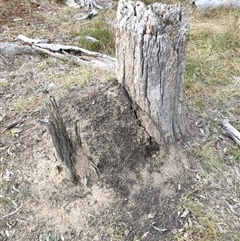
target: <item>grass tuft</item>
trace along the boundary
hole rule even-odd
[[[185,200],[184,207],[190,211],[189,217],[187,218],[184,226],[184,230],[181,230],[177,236],[177,240],[180,241],[190,240],[199,241],[220,240],[222,240],[222,234],[219,230],[216,222],[213,217],[208,214],[204,206],[204,205],[191,195],[188,195]]]
[[[79,37],[79,43],[80,47],[82,47],[92,51],[100,52],[111,55],[114,55],[115,51],[115,30],[106,22],[103,11],[102,13],[95,17],[90,21],[87,21],[83,24],[81,25],[80,29],[72,29],[72,33],[75,37]],[[86,35],[94,38],[98,40],[97,42],[93,42],[86,39]],[[111,12],[109,12],[110,16],[113,15]],[[115,19],[115,15],[114,13],[114,17]],[[104,13],[107,14],[109,13]]]
[[[202,147],[200,152],[199,155],[200,160],[200,164],[203,169],[203,173],[204,172],[208,173],[221,171],[222,166],[222,162],[220,158],[214,151],[213,147],[207,144]]]

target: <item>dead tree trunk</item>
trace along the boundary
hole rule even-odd
[[[62,162],[66,165],[69,171],[70,175],[71,181],[76,184],[78,180],[75,169],[75,161],[77,149],[81,147],[81,141],[79,133],[76,122],[75,129],[75,141],[67,132],[66,127],[60,115],[57,104],[54,97],[50,97],[50,101],[47,105],[48,113],[49,111],[49,119],[47,125],[54,145],[58,156]]]
[[[151,119],[161,134],[165,142],[173,142],[182,138],[188,134],[188,130],[186,118],[186,109],[184,99],[184,88],[185,72],[186,50],[189,33],[189,23],[182,5],[169,5],[157,3],[147,6],[141,2],[136,3],[131,1],[120,0],[117,12],[116,54],[116,74],[119,81],[126,89],[131,97],[138,105]]]

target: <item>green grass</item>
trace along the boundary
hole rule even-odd
[[[21,115],[26,112],[29,111],[33,110],[35,108],[40,108],[44,105],[43,104],[44,97],[39,96],[30,96],[32,97],[24,98],[20,99],[13,105],[11,114],[16,117]],[[10,133],[13,134],[15,133]]]
[[[112,30],[111,30],[107,28],[100,28],[102,29],[96,28],[92,28],[94,29],[89,29],[85,30],[80,33],[82,37],[79,42],[80,45],[89,50],[110,54],[113,54],[114,52],[114,46],[115,42],[114,41],[115,35]],[[88,39],[84,38],[88,36],[95,38],[99,41],[94,42],[87,40]]]
[[[114,55],[115,51],[115,32],[113,28],[108,24],[106,22],[104,17],[104,13],[99,14],[101,15],[95,17],[90,21],[89,21],[82,25],[80,29],[75,33],[75,35],[80,37],[79,43],[80,47],[82,47],[92,51],[100,52],[111,55]],[[94,38],[98,40],[97,42],[92,42],[88,40],[86,40],[85,36],[89,36]]]
[[[5,207],[9,207],[13,206],[13,205],[10,199],[8,199],[4,197],[0,196],[0,207],[3,207],[1,208]]]

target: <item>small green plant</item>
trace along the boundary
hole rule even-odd
[[[195,102],[195,106],[201,109],[202,110],[204,110],[206,108],[206,104],[203,100],[199,100]]]
[[[113,213],[113,219],[114,221],[113,226],[112,235],[114,238],[114,240],[123,240],[124,238],[124,234],[127,228],[127,224],[123,221],[121,215],[120,215],[117,213]]]
[[[18,128],[11,128],[8,132],[7,136],[11,137],[9,138],[14,138],[19,136],[19,133],[22,131]]]
[[[107,28],[103,28],[101,29],[97,29],[87,30],[81,33],[82,37],[80,40],[80,45],[89,50],[106,53],[107,54],[112,54],[114,49],[114,40],[115,36],[112,30]],[[89,41],[86,37],[89,36],[94,38],[98,40],[99,41]]]
[[[62,239],[59,233],[55,231],[49,231],[45,233],[39,235],[38,241],[62,241]]]
[[[12,205],[12,201],[11,203],[10,199],[0,196],[0,206],[4,207],[8,206],[11,207]]]
[[[234,161],[240,162],[240,150],[235,148],[231,148],[229,152],[232,157]]]

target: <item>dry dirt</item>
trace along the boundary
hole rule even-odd
[[[10,145],[8,155],[2,159],[2,163],[8,165],[9,174],[7,187],[11,189],[5,191],[17,196],[14,200],[21,208],[16,214],[1,220],[1,230],[9,230],[9,224],[15,231],[14,240],[41,240],[39,235],[49,231],[60,233],[65,240],[119,240],[135,240],[144,236],[143,240],[162,240],[172,237],[172,231],[181,227],[181,219],[178,212],[182,213],[181,196],[185,187],[178,188],[182,181],[178,177],[181,173],[184,157],[178,153],[175,147],[170,147],[165,158],[161,157],[159,147],[149,136],[136,118],[125,90],[114,81],[100,83],[96,81],[88,86],[75,89],[60,99],[59,106],[68,127],[72,127],[77,119],[80,124],[80,131],[83,144],[83,152],[99,167],[99,176],[92,170],[84,155],[78,155],[77,164],[82,163],[77,171],[80,175],[80,183],[76,186],[71,183],[64,165],[57,160],[53,145],[47,128],[37,123],[37,118],[43,119],[48,116],[43,109],[30,114],[19,127],[21,131],[18,138],[14,139]],[[3,128],[11,119],[3,119],[1,128],[3,134]],[[1,103],[7,102],[5,88]],[[85,173],[90,181],[85,185]],[[148,218],[149,214],[153,214],[153,219]],[[8,144],[2,140],[3,147]],[[2,216],[7,212],[3,209]]]
[[[186,162],[184,151],[180,146],[171,146],[162,153],[164,147],[159,146],[146,132],[137,118],[129,98],[125,91],[115,80],[107,81],[101,81],[95,78],[82,87],[76,86],[67,90],[60,81],[52,82],[52,78],[57,75],[66,76],[73,70],[80,68],[49,57],[47,61],[51,63],[47,69],[42,71],[41,64],[46,60],[44,56],[20,56],[6,59],[0,57],[0,129],[1,133],[0,146],[1,170],[0,240],[100,240],[104,241],[115,240],[145,240],[149,241],[164,240],[172,240],[177,230],[182,227],[183,223],[181,216],[184,211],[182,204],[182,195],[190,189],[187,177],[183,175]],[[70,182],[68,173],[65,167],[56,157],[55,151],[47,128],[39,124],[38,119],[47,119],[47,113],[43,105],[44,101],[50,95],[56,95],[61,113],[67,126],[71,132],[76,120],[80,123],[80,133],[83,143],[83,151],[78,155],[77,164],[77,170],[80,177],[79,185],[74,185]],[[1,1],[1,20],[0,25],[4,31],[14,25],[13,19],[22,17],[21,24],[26,26],[33,10],[40,10],[27,1],[13,1],[15,8],[7,9],[9,1]],[[94,172],[88,161],[92,161],[98,168],[99,176]],[[15,37],[4,34],[1,41]],[[20,122],[12,128],[8,126],[16,121]],[[85,181],[86,176],[88,180],[87,185]]]

